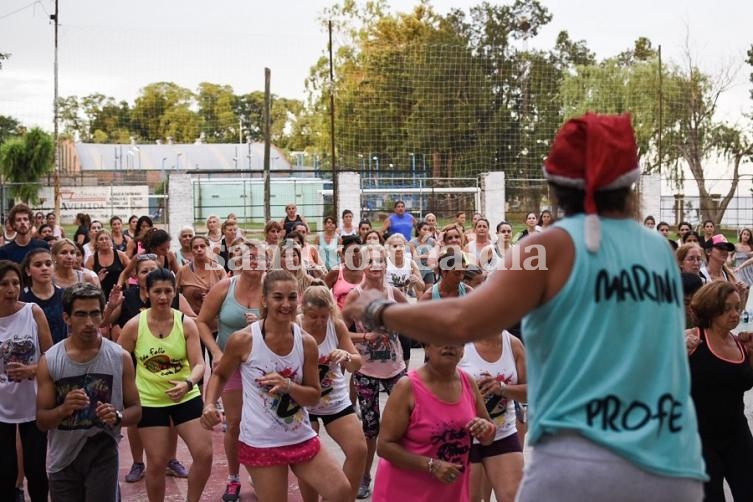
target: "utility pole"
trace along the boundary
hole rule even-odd
[[[53,105],[54,117],[53,131],[54,153],[54,173],[53,177],[54,203],[54,211],[57,223],[61,223],[61,216],[60,218],[61,206],[60,173],[59,131],[58,126],[59,115],[58,104],[58,38],[59,16],[59,0],[55,0],[55,7],[54,14],[50,16],[54,23],[54,101]]]
[[[271,221],[270,192],[271,188],[270,171],[271,126],[271,70],[265,67],[265,87],[264,110],[264,192],[264,206],[265,222]]]
[[[329,82],[330,104],[330,130],[331,152],[331,160],[333,191],[333,217],[337,220],[339,214],[338,209],[338,172],[336,162],[335,129],[335,111],[334,88],[333,63],[332,23],[330,19],[328,23],[329,41]]]

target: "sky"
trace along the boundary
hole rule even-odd
[[[264,88],[264,67],[270,67],[272,92],[279,96],[303,99],[304,81],[312,65],[326,50],[327,36],[320,21],[322,10],[333,1],[311,0],[242,1],[238,0],[172,0],[60,0],[59,71],[59,94],[83,96],[97,92],[133,103],[141,88],[152,82],[170,81],[194,90],[201,81],[231,85],[237,95]],[[552,12],[553,20],[529,46],[533,48],[551,48],[557,33],[565,28],[574,40],[584,40],[599,58],[612,56],[632,46],[634,40],[643,35],[662,47],[664,59],[683,63],[686,45],[701,68],[714,76],[724,68],[738,68],[733,84],[720,103],[720,116],[739,123],[744,113],[753,110],[748,75],[753,70],[744,64],[746,50],[753,44],[749,23],[753,16],[753,2],[741,0],[634,0],[630,2],[595,0],[540,0]],[[48,17],[54,10],[54,0],[1,0],[0,5],[0,52],[13,54],[0,71],[0,115],[10,115],[26,125],[38,125],[51,130],[53,93],[53,26]],[[465,9],[480,2],[465,0],[435,0],[431,2],[437,12],[445,13],[452,7]],[[394,11],[409,11],[418,0],[390,0]]]

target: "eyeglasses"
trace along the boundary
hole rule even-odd
[[[91,318],[93,320],[97,320],[102,318],[102,311],[98,310],[89,312],[83,311],[74,311],[72,314],[73,317],[83,320],[87,318]]]
[[[145,254],[141,254],[137,255],[136,260],[137,262],[146,261],[150,261],[157,260],[158,258],[157,254],[151,253],[143,253]]]

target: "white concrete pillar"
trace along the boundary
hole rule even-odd
[[[338,172],[338,209],[340,214],[336,215],[339,225],[341,222],[341,215],[343,210],[348,209],[353,212],[353,225],[357,226],[361,218],[361,180],[360,174],[353,172]]]
[[[661,176],[657,173],[651,174],[643,174],[640,179],[639,184],[640,195],[641,223],[646,216],[650,215],[654,216],[657,224],[663,219],[661,212]]]
[[[194,226],[193,215],[194,215],[192,178],[189,174],[176,172],[169,173],[167,207],[169,227],[167,231],[173,238],[171,242],[171,247],[175,249],[179,249],[180,245],[178,238],[178,233],[182,227],[187,225]]]
[[[505,219],[505,173],[500,171],[481,173],[480,188],[481,186],[481,206],[478,211],[490,221],[490,233],[494,236],[496,225]]]

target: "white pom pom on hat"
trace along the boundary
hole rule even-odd
[[[548,156],[544,162],[544,175],[546,179],[562,186],[581,189],[585,191],[584,206],[586,214],[585,231],[585,247],[591,252],[597,252],[600,246],[601,235],[600,222],[594,195],[596,191],[629,187],[640,178],[640,169],[638,164],[637,145],[629,114],[615,115],[604,115],[588,113],[583,116],[568,120],[560,129],[556,135]]]

